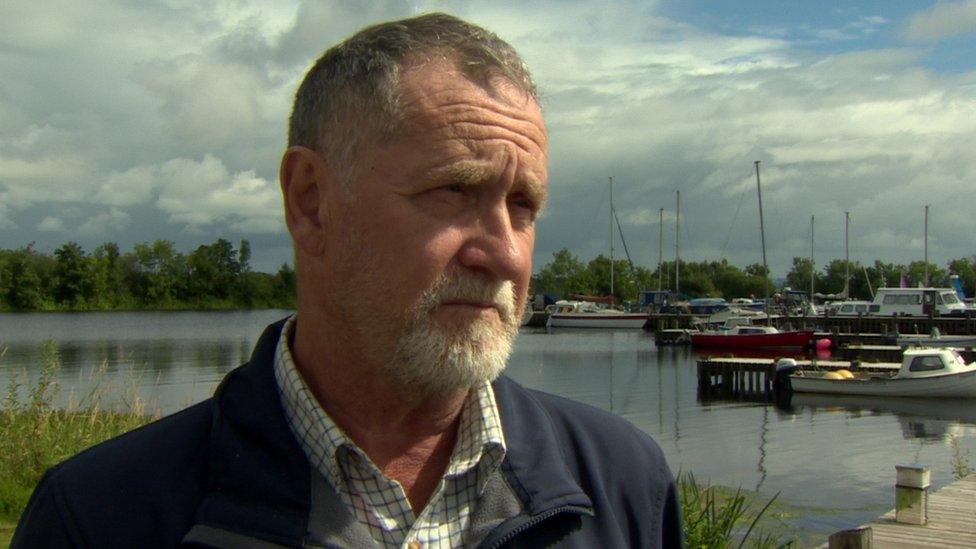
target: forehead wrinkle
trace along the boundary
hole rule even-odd
[[[483,99],[473,100],[469,98],[462,99],[451,97],[449,101],[440,102],[432,100],[438,96],[449,93],[451,89],[422,95],[404,104],[401,113],[401,120],[406,131],[427,131],[447,128],[452,129],[468,125],[476,127],[499,129],[512,136],[519,147],[529,153],[533,152],[524,142],[530,142],[544,152],[547,148],[547,137],[540,111],[529,110],[535,104],[532,100],[527,101],[527,109],[511,107],[502,102]],[[491,120],[496,116],[501,116],[513,122],[512,126]]]

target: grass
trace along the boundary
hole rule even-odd
[[[774,496],[759,508],[759,501],[738,490],[731,490],[699,483],[692,473],[678,475],[678,480],[685,541],[687,547],[717,548],[736,547],[772,548],[792,547],[796,544],[794,539],[783,539],[778,535],[757,530],[757,526],[770,509],[778,495]]]
[[[967,449],[962,449],[959,445],[958,438],[954,435],[950,435],[949,442],[952,451],[952,455],[950,462],[955,480],[961,479],[973,473],[974,470],[970,462],[971,452]]]
[[[147,413],[145,404],[138,396],[134,388],[128,391],[121,405],[111,408],[102,406],[102,398],[112,387],[105,382],[106,364],[92,374],[96,382],[95,389],[79,401],[71,402],[63,408],[55,407],[61,393],[56,378],[61,365],[57,345],[50,341],[42,344],[42,363],[38,378],[25,390],[28,378],[26,372],[21,375],[11,375],[0,409],[0,545],[9,544],[13,524],[17,521],[34,488],[46,470],[64,459],[100,442],[140,426],[153,419],[156,414]],[[0,348],[0,362],[5,351]]]

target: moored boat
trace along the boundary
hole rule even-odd
[[[954,349],[938,348],[905,349],[902,363],[897,373],[853,372],[848,370],[826,371],[799,370],[789,376],[793,392],[909,397],[976,398],[976,362],[967,364],[961,355]]]
[[[617,329],[642,329],[648,318],[648,313],[631,313],[601,306],[589,301],[574,301],[560,300],[554,305],[547,322],[547,327],[554,328],[594,328]]]
[[[771,326],[741,325],[726,329],[691,333],[691,342],[693,347],[737,348],[805,348],[811,346],[814,335],[814,331],[781,331]]]

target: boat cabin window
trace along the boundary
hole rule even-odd
[[[936,355],[923,356],[915,357],[909,367],[909,371],[914,372],[940,370],[944,368],[944,365],[940,356]]]
[[[912,304],[915,305],[922,303],[922,296],[918,294],[909,295],[905,294],[886,294],[883,299],[883,304],[908,305]]]
[[[948,304],[955,304],[960,302],[956,294],[952,292],[944,292],[939,294],[941,303]]]

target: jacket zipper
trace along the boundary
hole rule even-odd
[[[482,545],[478,546],[487,549],[496,549],[514,538],[523,532],[560,513],[567,512],[571,512],[579,514],[593,514],[589,509],[577,506],[567,505],[551,509],[543,513],[534,516],[530,520],[519,525],[498,539],[492,545]]]

